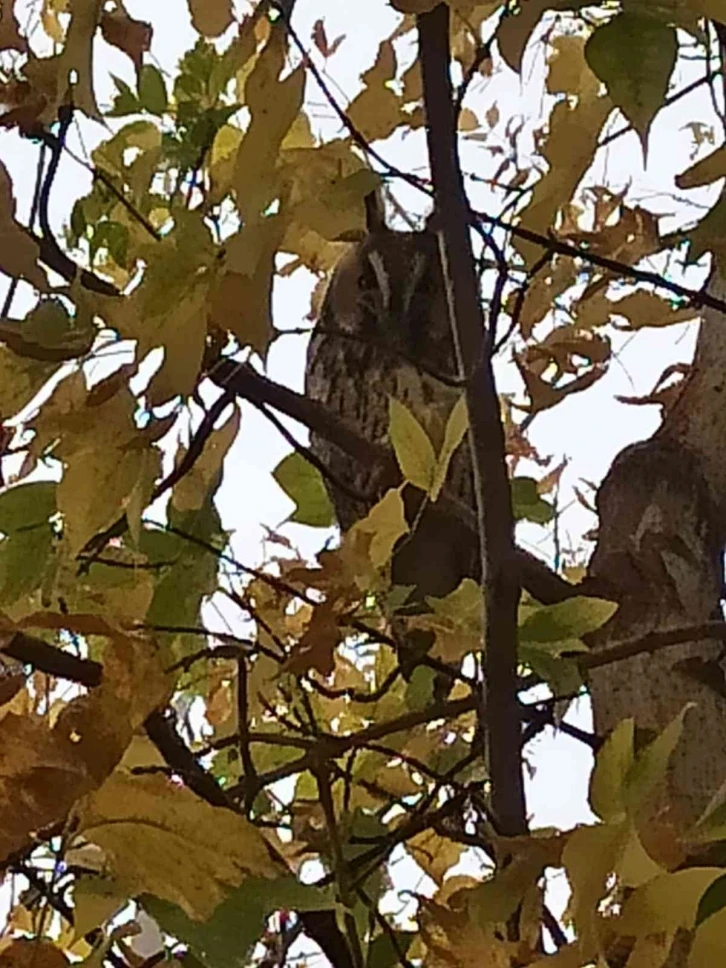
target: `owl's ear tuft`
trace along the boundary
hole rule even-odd
[[[367,194],[364,199],[366,219],[366,229],[370,233],[385,231],[387,227],[385,221],[385,216],[383,200],[382,196],[379,190],[375,190]]]

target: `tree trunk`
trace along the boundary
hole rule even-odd
[[[600,527],[598,543],[590,563],[590,574],[600,593],[621,603],[618,611],[594,644],[597,648],[650,631],[700,623],[721,617],[722,554],[726,533],[726,319],[710,308],[704,312],[692,371],[678,401],[652,438],[626,448],[615,460],[600,489],[598,500]],[[672,758],[667,795],[679,828],[695,821],[726,778],[726,691],[718,660],[723,646],[716,641],[700,641],[669,648],[651,655],[643,654],[592,672],[591,689],[597,733],[602,736],[620,720],[633,716],[639,729],[659,732],[688,702],[696,703],[687,716],[681,741]],[[726,280],[714,269],[708,291],[721,299],[726,293]]]

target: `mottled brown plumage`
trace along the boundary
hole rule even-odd
[[[462,391],[456,385],[455,356],[436,237],[430,232],[395,232],[383,229],[371,233],[350,250],[334,270],[308,350],[306,373],[306,394],[329,408],[365,438],[376,443],[387,442],[390,396],[404,402],[427,430],[436,448],[440,446],[447,417]],[[413,597],[420,601],[427,595],[443,596],[455,588],[463,578],[478,572],[478,554],[474,537],[461,521],[442,511],[436,503],[427,506],[412,537],[402,540],[393,561],[393,583],[417,587]],[[342,481],[355,492],[368,496],[360,502],[326,481],[343,531],[368,512],[375,500],[373,468],[362,465],[319,436],[313,435],[310,447],[337,481]],[[447,487],[470,506],[474,500],[469,450],[464,442],[453,457]],[[409,487],[404,495],[409,522],[413,521],[421,493]]]

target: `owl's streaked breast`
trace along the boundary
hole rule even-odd
[[[436,373],[453,377],[457,371],[436,240],[431,233],[398,233],[387,231],[373,234],[345,256],[333,274],[307,353],[306,395],[322,403],[366,439],[379,443],[387,440],[390,396],[406,404],[439,446],[444,424],[461,391],[437,378]],[[310,446],[337,479],[345,481],[355,491],[368,495],[371,491],[372,471],[314,434]],[[460,447],[452,463],[450,484],[462,501],[472,502],[471,469],[467,447]],[[340,524],[344,531],[367,512],[373,502],[357,502],[329,486]]]

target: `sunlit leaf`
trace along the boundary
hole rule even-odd
[[[596,763],[590,781],[589,802],[594,812],[606,822],[621,820],[626,812],[625,784],[628,773],[634,763],[634,721],[630,719],[620,722],[608,737],[596,756]]]
[[[428,435],[409,408],[392,396],[389,400],[389,435],[401,472],[406,480],[428,493],[433,485],[437,462],[433,446]]]
[[[463,394],[453,407],[446,424],[444,440],[437,459],[430,490],[431,500],[436,501],[445,483],[451,458],[463,440],[468,428],[468,415],[465,396]]]
[[[682,710],[645,749],[639,753],[627,777],[626,801],[629,809],[636,810],[646,803],[652,792],[665,776],[670,758],[680,739],[686,715],[695,704],[687,703]]]
[[[371,564],[376,568],[381,567],[390,560],[394,547],[398,540],[410,530],[406,520],[404,506],[400,491],[396,489],[389,489],[382,499],[373,507],[366,517],[354,525],[354,529],[369,536],[370,540],[368,552]]]
[[[235,167],[234,184],[237,194],[237,204],[243,221],[259,218],[275,196],[277,159],[282,142],[302,107],[306,74],[302,66],[296,68],[283,79],[279,78],[285,62],[286,49],[285,32],[276,28],[258,58],[245,83],[245,102],[251,116],[249,124],[237,153]]]
[[[618,608],[617,604],[606,600],[587,596],[575,596],[553,605],[541,606],[527,616],[519,629],[520,638],[522,642],[550,643],[576,639],[599,628],[609,620]]]
[[[170,784],[166,778],[156,775],[133,777],[118,771],[94,794],[83,803],[79,812],[79,830],[85,839],[100,846],[111,862],[118,881],[134,893],[151,893],[181,907],[188,917],[204,921],[225,898],[229,889],[241,885],[247,876],[279,878],[281,867],[271,857],[266,842],[257,828],[231,811],[213,807],[185,788]]]

